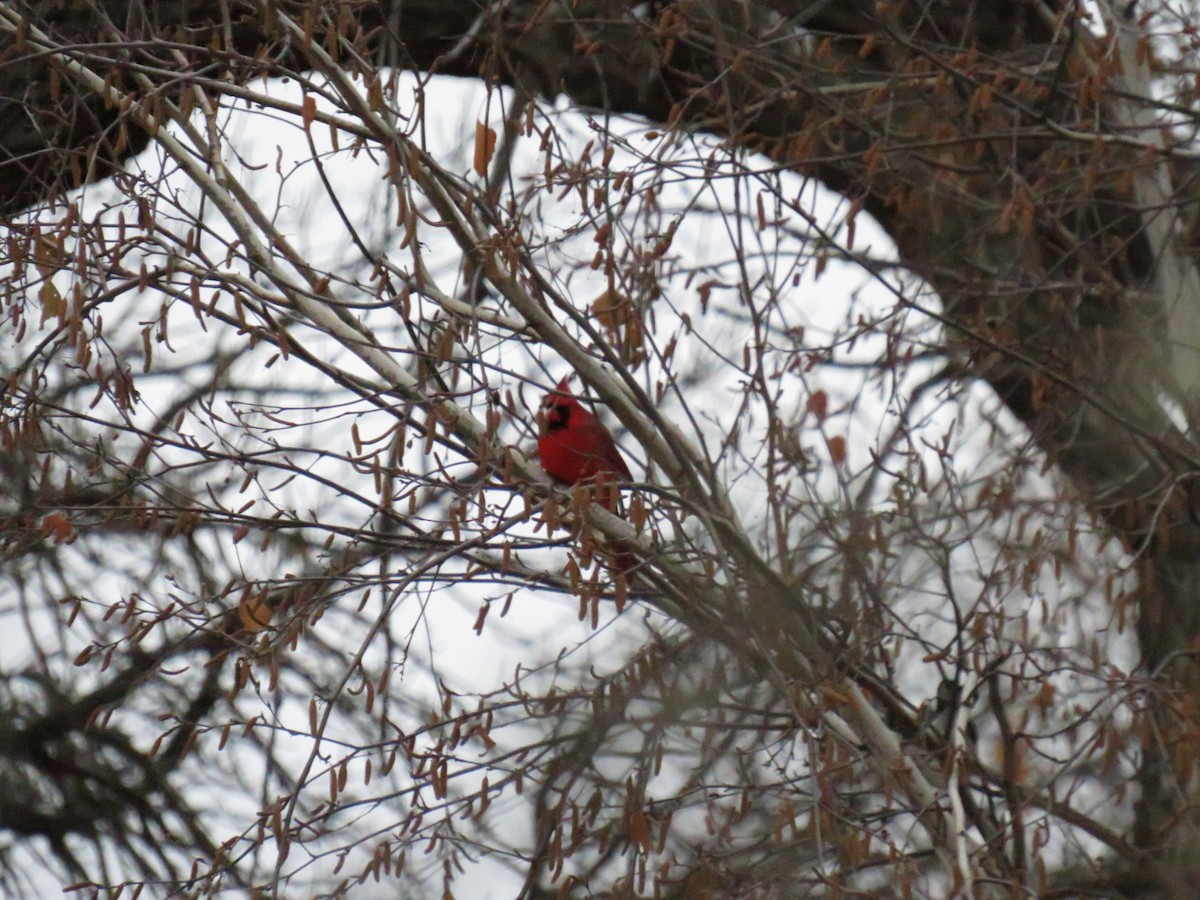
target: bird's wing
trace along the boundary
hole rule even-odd
[[[600,422],[591,423],[595,435],[597,455],[608,465],[613,473],[621,476],[627,481],[632,481],[632,475],[614,439],[608,429]]]

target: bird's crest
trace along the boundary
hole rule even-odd
[[[547,407],[559,405],[566,401],[568,406],[573,406],[578,404],[578,400],[572,391],[569,385],[569,380],[570,376],[566,376],[559,381],[553,390],[546,395],[543,401],[543,406]]]

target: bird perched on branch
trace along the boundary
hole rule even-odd
[[[544,470],[555,479],[569,484],[632,481],[632,476],[609,430],[571,393],[565,377],[544,399],[541,406],[542,413],[538,441],[538,450]]]
[[[543,399],[539,421],[538,451],[543,468],[553,479],[573,485],[595,484],[595,500],[615,512],[619,513],[620,483],[632,481],[632,477],[611,433],[571,392],[566,377]],[[637,565],[637,560],[620,541],[609,550],[609,566],[615,573],[626,574],[632,572]]]

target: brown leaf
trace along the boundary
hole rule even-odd
[[[627,824],[631,837],[643,853],[648,853],[651,846],[651,838],[648,821],[644,813],[640,810],[634,810],[629,814]]]
[[[66,312],[66,303],[61,293],[52,281],[45,280],[39,289],[38,296],[42,309],[41,323],[43,324],[51,318],[62,318]]]
[[[603,328],[611,332],[617,331],[621,326],[625,325],[630,317],[631,304],[628,298],[620,292],[615,290],[606,290],[593,300],[590,306],[591,311]]]
[[[269,626],[272,618],[272,609],[258,598],[248,598],[239,603],[237,610],[238,617],[244,631],[251,634],[256,633]]]
[[[831,458],[835,465],[841,465],[846,461],[847,455],[846,441],[844,437],[838,436],[833,436],[828,439],[827,443]]]
[[[77,535],[68,518],[59,513],[50,513],[43,517],[40,524],[41,533],[55,544],[59,545],[73,541]]]
[[[474,170],[481,177],[486,177],[489,163],[494,155],[497,137],[496,131],[485,123],[477,121],[475,135],[474,158]]]
[[[818,424],[823,423],[827,416],[828,404],[828,395],[823,391],[819,390],[810,395],[806,403],[806,409],[815,416]]]

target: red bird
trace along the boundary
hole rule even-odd
[[[570,392],[566,377],[559,382],[554,391],[546,395],[542,404],[542,423],[539,430],[538,449],[543,469],[555,479],[572,484],[599,481],[632,481],[632,476],[609,430]]]
[[[577,484],[590,482],[598,484],[596,500],[611,510],[619,512],[620,490],[614,483],[632,481],[632,476],[609,430],[570,392],[566,377],[542,401],[538,445],[542,466],[549,475],[562,482]],[[609,550],[609,566],[621,579],[633,572],[638,559],[624,547],[621,541]],[[618,599],[618,612],[623,601]]]

